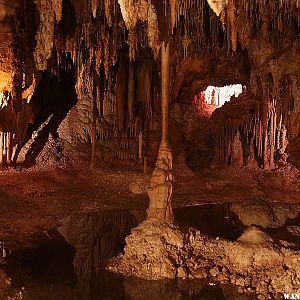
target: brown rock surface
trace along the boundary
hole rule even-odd
[[[293,251],[282,248],[278,249],[266,234],[254,228],[247,229],[238,242],[230,242],[223,240],[211,240],[192,228],[183,230],[171,224],[148,220],[132,230],[132,234],[126,238],[125,252],[112,260],[108,266],[108,270],[128,276],[134,276],[149,279],[159,279],[191,276],[195,278],[211,276],[217,279],[225,281],[224,275],[231,283],[239,286],[243,291],[250,290],[262,295],[276,296],[286,290],[296,293],[300,282],[299,274],[300,260],[299,251]],[[223,277],[217,277],[220,269]]]

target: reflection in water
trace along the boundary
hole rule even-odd
[[[105,299],[118,300],[122,299],[135,300],[152,300],[209,299],[213,300],[224,299],[255,299],[250,296],[240,295],[231,287],[225,287],[209,286],[206,281],[196,280],[171,280],[149,281],[132,278],[123,278],[107,272],[104,270],[107,260],[121,252],[125,244],[125,238],[137,224],[135,217],[131,213],[124,211],[108,211],[104,213],[79,214],[72,216],[57,230],[47,233],[48,239],[41,241],[39,248],[14,251],[5,266],[5,270],[12,278],[13,286],[17,288],[25,287],[24,299],[33,300],[94,300]],[[177,214],[184,224],[184,211],[178,211]],[[215,234],[219,234],[215,227]],[[201,221],[197,221],[200,227]],[[207,208],[202,207],[206,212]]]
[[[70,217],[59,230],[62,235],[70,245],[74,248],[76,253],[74,261],[74,268],[79,279],[84,280],[100,273],[105,268],[107,261],[121,252],[125,245],[125,239],[130,233],[132,228],[137,227],[137,222],[133,215],[125,211],[110,210],[103,213],[78,214]]]
[[[191,281],[187,280],[169,280],[149,281],[138,279],[126,279],[124,282],[124,287],[126,295],[128,295],[130,300],[143,300],[147,299],[156,300],[172,299],[176,300],[187,299],[185,300],[192,299],[206,300],[213,299],[220,300],[226,299],[221,288],[215,287],[209,287],[205,281],[201,280],[195,280]]]
[[[223,203],[219,204],[206,204],[195,206],[178,208],[174,210],[175,219],[183,226],[188,226],[193,227],[199,230],[203,233],[213,238],[220,237],[230,240],[236,240],[242,233],[245,228],[243,227],[241,228],[236,222],[236,218],[234,218],[230,212],[230,203]]]

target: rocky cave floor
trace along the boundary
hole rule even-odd
[[[68,216],[82,212],[95,212],[104,210],[123,209],[131,211],[145,211],[148,205],[147,188],[149,181],[150,174],[143,174],[138,166],[130,171],[123,169],[110,168],[90,170],[86,169],[70,170],[61,169],[45,170],[38,168],[18,171],[10,170],[0,172],[0,217],[1,221],[0,228],[0,236],[2,240],[18,244],[27,243],[29,238],[32,234],[56,227]],[[174,175],[175,181],[173,203],[174,208],[187,207],[213,203],[245,203],[253,201],[257,203],[268,204],[276,203],[289,205],[300,204],[300,188],[299,171],[289,164],[274,172],[267,172],[260,170],[251,170],[244,168],[229,167],[225,168],[212,168],[193,172],[180,160],[174,163]]]
[[[51,230],[65,226],[70,216],[75,218],[82,213],[87,216],[91,214],[112,211],[123,211],[130,212],[139,224],[145,218],[148,205],[147,187],[151,173],[143,174],[141,166],[137,166],[129,171],[128,167],[101,167],[93,169],[55,169],[47,170],[40,166],[29,169],[12,170],[1,170],[0,175],[0,241],[4,241],[10,249],[23,249],[41,246],[41,233],[51,238]],[[199,212],[188,211],[189,208],[201,207],[205,204],[216,204],[221,205],[230,203],[232,212],[237,215],[244,229],[253,224],[267,229],[285,226],[288,219],[299,219],[300,211],[300,182],[298,169],[288,163],[275,171],[270,172],[259,169],[251,169],[235,167],[216,167],[195,171],[190,170],[180,155],[174,162],[174,189],[173,206],[179,222],[183,221],[184,225],[194,226],[199,223]],[[300,250],[300,222],[290,225],[286,232],[292,230],[291,236],[284,243],[285,237],[279,236],[278,240],[281,246]],[[215,223],[218,228],[226,224],[213,218],[223,218],[228,212],[222,211],[221,215],[214,213],[201,223],[209,222],[209,226]],[[80,216],[76,224],[79,229],[78,235],[82,235],[82,230],[90,231],[88,221]],[[78,241],[76,236],[73,246],[71,238],[70,244],[76,249]],[[239,235],[234,235],[230,237],[235,239],[244,231],[238,231]],[[126,229],[134,227],[133,223]]]

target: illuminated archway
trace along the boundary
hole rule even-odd
[[[197,114],[209,116],[212,114],[214,110],[221,107],[227,102],[229,102],[232,96],[237,97],[242,93],[245,87],[240,84],[232,84],[234,85],[229,85],[221,87],[212,86],[208,86],[205,90],[195,95],[193,101],[196,108]]]

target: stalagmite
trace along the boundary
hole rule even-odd
[[[168,127],[169,105],[169,45],[162,41],[161,54],[161,104],[162,126],[162,133],[157,160],[150,182],[150,188],[148,191],[148,195],[150,199],[149,206],[147,213],[147,218],[150,219],[154,218],[155,219],[173,222],[174,219],[172,210],[171,201],[173,191],[172,162],[172,153],[168,141]]]

